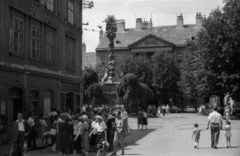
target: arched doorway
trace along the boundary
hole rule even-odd
[[[8,96],[9,99],[12,104],[12,109],[10,105],[10,110],[12,110],[10,114],[11,115],[10,119],[12,116],[12,120],[16,120],[17,118],[17,114],[18,112],[22,112],[24,113],[23,96],[23,89],[22,89],[18,87],[13,87],[9,89]]]
[[[75,104],[74,106],[75,102],[75,94],[71,92],[70,92],[66,94],[66,110],[68,113],[68,110],[71,110],[71,112],[75,111],[74,108]]]

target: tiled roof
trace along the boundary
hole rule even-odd
[[[86,52],[85,54],[84,52],[82,56],[83,60],[82,59],[83,63],[82,68],[87,67],[85,66],[90,66],[95,67],[96,63],[96,53],[94,52]]]
[[[176,25],[172,26],[164,26],[154,27],[151,29],[135,30],[135,28],[127,29],[123,32],[117,32],[117,34],[114,43],[115,48],[123,48],[127,47],[133,43],[137,41],[150,34],[154,35],[162,39],[172,43],[176,45],[184,45],[186,44],[186,40],[193,36],[196,36],[197,32],[202,28],[196,28],[195,25],[186,25],[185,24],[183,28],[176,28]],[[108,47],[108,37],[107,39],[105,32],[96,50],[99,49],[104,49]],[[121,44],[116,44],[116,40],[121,42]]]

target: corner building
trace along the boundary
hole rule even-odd
[[[140,18],[136,19],[136,28],[125,28],[125,20],[118,20],[116,24],[117,24],[117,30],[116,37],[114,41],[114,51],[116,59],[121,56],[128,54],[132,54],[137,56],[140,54],[146,54],[150,59],[153,54],[161,51],[165,51],[171,53],[180,68],[182,67],[185,59],[185,53],[187,49],[187,40],[195,40],[197,33],[201,30],[205,20],[201,13],[197,13],[195,19],[196,23],[188,25],[184,24],[184,19],[182,15],[177,16],[176,25],[164,26],[153,27],[152,21],[144,21]],[[99,34],[100,42],[96,49],[96,60],[97,64],[106,63],[108,59],[108,39],[105,33],[101,30]],[[209,101],[209,98],[205,98],[191,99],[185,97],[180,93],[177,95],[173,95],[174,99],[173,98],[174,105],[183,107],[185,105],[194,105],[202,104]]]
[[[82,85],[81,81],[82,71],[82,0],[0,0],[0,72],[0,134],[7,133],[11,128],[12,122],[16,120],[17,112],[22,111],[26,117],[31,110],[36,110],[36,115],[42,114],[48,116],[52,108],[56,108],[61,111],[65,111],[69,109],[73,112],[80,111],[81,99],[81,89]]]

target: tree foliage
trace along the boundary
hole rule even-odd
[[[164,102],[169,99],[172,95],[172,94],[177,93],[179,89],[178,84],[179,79],[180,81],[180,73],[179,68],[178,68],[173,56],[170,52],[158,52],[153,55],[152,59],[153,63],[152,61],[153,67],[152,65],[153,75],[153,81],[156,91],[157,97],[158,95],[158,100],[160,100],[160,102]]]

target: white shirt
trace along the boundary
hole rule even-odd
[[[147,113],[143,112],[143,117],[147,118]]]
[[[35,124],[34,119],[31,117],[28,118],[28,123],[30,126],[34,126]]]
[[[101,121],[103,122],[97,123],[96,122],[95,129],[99,132],[103,132],[106,128],[107,130],[107,127],[105,123],[106,122]]]
[[[213,112],[209,114],[208,119],[210,122],[211,123],[219,123],[219,125],[222,121],[223,123],[223,120],[221,114],[217,113],[219,112],[214,111]]]
[[[128,119],[128,113],[125,111],[124,110],[121,114],[121,117],[124,118]]]
[[[25,132],[24,123],[23,125],[24,121],[23,119],[22,122],[19,122],[18,120],[15,122],[18,122],[18,131],[22,131]]]

